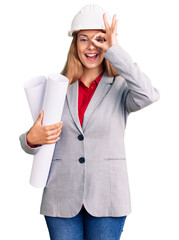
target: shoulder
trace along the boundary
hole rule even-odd
[[[129,88],[125,79],[125,78],[120,75],[119,76],[115,76],[114,79],[113,85],[112,88],[116,95],[118,95],[118,97],[120,96],[121,98],[125,98],[126,96],[126,95],[130,89]]]
[[[125,79],[125,78],[120,75],[119,76],[115,76],[114,79],[114,83],[115,87],[119,90],[123,90],[121,89],[127,88],[127,83]]]

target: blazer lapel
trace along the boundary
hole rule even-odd
[[[79,85],[78,80],[74,82],[75,83],[70,84],[67,90],[67,103],[73,119],[76,126],[83,135],[83,131],[79,120],[78,113],[78,83]]]
[[[82,126],[83,132],[85,128],[90,117],[97,107],[102,100],[105,96],[111,87],[113,81],[113,77],[108,76],[105,71],[91,99],[88,105],[84,114]]]
[[[111,77],[107,75],[106,71],[105,71],[88,105],[86,109],[84,114],[82,126],[81,126],[78,115],[78,96],[79,86],[79,82],[78,80],[76,81],[68,87],[67,94],[68,105],[72,116],[75,123],[77,127],[83,135],[83,133],[88,121],[91,115],[95,110],[99,103],[100,103],[111,87],[112,84],[114,80],[114,77]]]

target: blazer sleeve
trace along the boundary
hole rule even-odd
[[[112,65],[115,69],[126,81],[126,86],[124,90],[125,92],[125,99],[124,104],[126,109],[128,113],[136,111],[145,107],[149,105],[158,100],[159,100],[160,96],[159,90],[157,88],[153,87],[151,82],[149,78],[141,71],[137,63],[133,62],[129,54],[118,44],[116,44],[108,49],[104,54],[104,56]]]
[[[27,143],[26,139],[26,135],[28,132],[27,130],[26,132],[20,135],[19,138],[21,146],[24,151],[29,154],[34,155],[37,153],[41,146],[42,145],[40,145],[36,147],[30,147]]]

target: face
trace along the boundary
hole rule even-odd
[[[80,30],[77,35],[77,50],[79,58],[81,61],[84,67],[89,68],[94,68],[101,67],[103,59],[104,51],[104,50],[100,48],[95,46],[94,43],[92,43],[91,39],[96,33],[101,32],[103,31],[101,30]],[[97,37],[96,41],[103,42],[104,40],[104,39],[100,37],[101,38]]]

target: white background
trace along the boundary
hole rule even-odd
[[[153,104],[137,112],[131,113],[127,123],[125,140],[132,204],[132,213],[127,217],[121,239],[132,240],[170,239],[179,240],[178,224],[179,210],[179,197],[178,192],[179,186],[179,153],[179,132],[178,95],[179,79],[178,66],[179,46],[178,25],[179,19],[177,1],[155,0],[120,0],[116,1],[112,0],[106,2],[97,0],[96,3],[105,8],[112,17],[116,12],[118,20],[118,42],[129,54],[151,80],[154,86],[160,90],[160,100]],[[45,240],[49,239],[47,227],[43,215],[39,215],[42,190],[34,188],[29,184],[29,180],[33,157],[27,154],[20,148],[19,135],[29,129],[33,123],[23,87],[24,83],[35,76],[61,72],[66,61],[67,55],[72,38],[67,35],[74,15],[86,4],[95,2],[86,1],[36,0],[7,0],[0,3],[0,87],[0,96],[1,126],[0,133],[1,159],[0,190],[0,216],[1,224],[0,239],[37,240]]]

